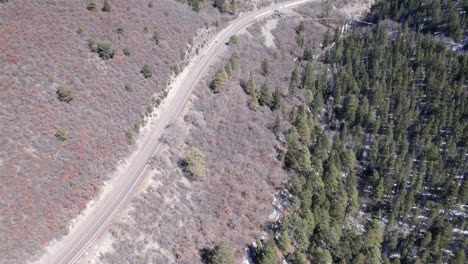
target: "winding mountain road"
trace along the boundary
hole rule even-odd
[[[150,131],[147,131],[141,139],[137,149],[128,159],[127,163],[113,176],[107,189],[90,209],[83,216],[79,217],[68,235],[49,246],[46,252],[36,263],[58,264],[67,263],[75,263],[103,232],[136,191],[150,169],[146,163],[158,152],[159,140],[166,126],[174,122],[182,110],[192,91],[201,77],[206,73],[209,67],[229,38],[254,21],[281,9],[290,8],[303,4],[312,0],[295,0],[276,4],[257,10],[243,14],[233,21],[224,29],[218,33],[216,37],[200,56],[181,74],[177,89],[173,89],[165,104]]]

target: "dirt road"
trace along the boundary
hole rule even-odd
[[[160,137],[165,127],[175,121],[200,78],[206,73],[209,67],[229,38],[250,23],[283,8],[291,8],[311,0],[296,0],[273,5],[241,15],[220,32],[201,56],[196,59],[193,64],[182,73],[177,89],[172,90],[173,94],[168,97],[165,106],[161,108],[160,116],[156,122],[140,141],[137,149],[129,158],[126,164],[112,178],[110,185],[93,206],[77,219],[69,234],[59,241],[52,244],[47,251],[36,263],[75,263],[80,257],[93,243],[106,228],[135,192],[142,180],[148,173],[149,168],[147,163],[158,151]]]

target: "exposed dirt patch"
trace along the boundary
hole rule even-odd
[[[266,47],[272,48],[276,48],[276,46],[274,42],[274,37],[271,31],[275,29],[278,23],[278,20],[276,19],[269,19],[262,28],[262,35],[263,35],[265,39],[264,43]]]

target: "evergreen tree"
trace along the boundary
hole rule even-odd
[[[270,105],[271,101],[271,95],[267,82],[265,81],[262,86],[261,88],[259,101],[260,105]]]
[[[262,64],[262,75],[266,76],[267,75],[269,74],[269,63],[267,59],[265,59],[267,58],[263,59]]]
[[[211,87],[213,92],[217,93],[221,91],[224,87],[229,77],[224,67],[221,67],[216,74],[214,79],[212,82]]]
[[[268,264],[277,263],[278,261],[276,252],[275,247],[276,249],[275,243],[273,239],[269,239],[262,248],[259,249],[256,255],[256,259],[257,259],[256,263],[261,264]]]
[[[307,116],[304,105],[300,105],[298,109],[298,113],[295,119],[294,125],[295,125],[300,135],[301,139],[301,141],[307,144],[310,142],[310,129],[306,120],[307,120]]]
[[[299,84],[300,80],[300,76],[298,70],[298,68],[295,68],[292,73],[291,76],[289,91],[289,95],[293,96],[296,94],[296,90]]]
[[[273,133],[276,135],[278,135],[280,133],[281,129],[281,121],[279,117],[280,116],[277,116],[273,124],[272,129]]]
[[[250,95],[256,95],[257,91],[257,90],[253,74],[254,73],[250,72],[249,79],[246,88],[246,92]]]
[[[281,105],[282,97],[281,93],[277,87],[274,92],[272,96],[271,106],[272,110],[277,110],[281,108]]]
[[[233,52],[230,58],[230,63],[233,70],[235,70],[239,68],[239,54],[237,52]]]
[[[214,247],[214,248],[208,257],[208,263],[211,264],[234,264],[236,263],[235,259],[234,254],[231,248],[227,243],[223,241],[218,245]]]

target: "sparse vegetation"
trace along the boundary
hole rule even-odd
[[[128,83],[125,85],[125,89],[129,92],[133,91],[133,84],[132,83]]]
[[[77,30],[78,35],[79,34],[81,34],[85,31],[84,30],[82,26],[79,26]]]
[[[96,40],[93,38],[89,38],[91,39],[88,39],[87,43],[89,48],[91,52],[97,52],[98,50],[98,44]]]
[[[111,11],[111,7],[109,2],[108,0],[104,0],[103,7],[101,10],[103,11],[101,12],[109,12]]]
[[[97,10],[97,1],[95,0],[88,0],[87,3],[87,7],[86,7],[88,11],[93,11]]]
[[[74,96],[72,88],[68,86],[60,85],[62,86],[59,86],[56,92],[59,100],[67,103],[71,102],[74,98]]]
[[[145,78],[149,78],[152,77],[153,73],[153,69],[150,65],[146,64],[142,67],[141,72]]]
[[[125,136],[127,140],[127,144],[130,145],[134,142],[133,141],[134,131],[132,130],[130,130],[126,132],[125,135]]]
[[[149,8],[151,8],[155,5],[154,4],[153,2],[149,2],[148,5]]]
[[[67,132],[65,128],[60,127],[60,128],[57,129],[55,135],[56,138],[61,141],[66,141],[67,139]]]
[[[123,50],[124,55],[129,56],[131,55],[131,50],[129,46],[126,46]]]
[[[187,172],[188,172],[198,180],[198,179],[202,179],[206,177],[205,166],[205,154],[199,149],[195,147],[192,147],[186,154],[184,161],[184,167]]]
[[[119,34],[123,34],[124,33],[124,29],[125,29],[123,24],[120,24],[117,29],[117,33]]]
[[[153,39],[157,46],[159,44],[160,40],[160,36],[158,31],[154,31],[153,35]]]
[[[114,57],[115,53],[116,53],[116,49],[111,47],[111,43],[108,41],[101,41],[103,42],[99,42],[97,46],[97,52],[102,59],[106,60]]]

